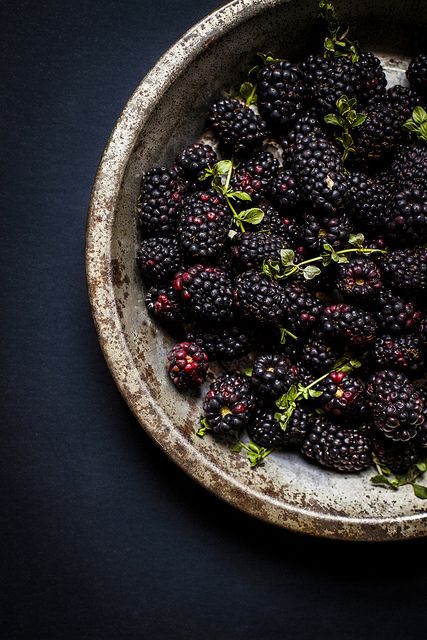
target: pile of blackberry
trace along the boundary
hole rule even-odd
[[[377,468],[376,483],[387,485],[396,473],[394,487],[409,482],[406,474],[426,458],[427,408],[423,385],[427,349],[427,55],[421,52],[408,66],[406,86],[388,87],[381,61],[372,53],[359,50],[340,30],[330,13],[325,14],[328,48],[315,50],[297,64],[265,55],[239,90],[215,101],[207,110],[206,130],[200,141],[181,150],[171,167],[153,167],[143,175],[137,210],[140,232],[136,263],[145,286],[147,310],[177,341],[167,356],[167,372],[176,389],[205,394],[199,436],[208,433],[242,446],[254,467],[274,450],[297,450],[311,463],[340,472],[358,472],[372,466]]]

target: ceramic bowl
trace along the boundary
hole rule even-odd
[[[200,400],[177,393],[165,375],[165,355],[173,341],[147,317],[144,301],[144,290],[135,268],[137,231],[135,211],[142,172],[153,166],[172,162],[177,152],[190,141],[196,141],[201,134],[208,104],[225,88],[241,81],[255,51],[273,50],[292,59],[298,59],[307,51],[316,13],[315,2],[272,0],[237,0],[217,10],[186,33],[158,62],[142,81],[122,112],[100,162],[90,204],[87,234],[87,277],[93,315],[103,352],[119,389],[141,425],[166,453],[193,478],[223,499],[254,516],[287,528],[319,536],[365,540],[398,539],[426,535],[427,515],[424,503],[414,497],[410,487],[394,492],[372,486],[369,480],[370,472],[353,476],[333,473],[311,466],[302,457],[291,453],[271,455],[264,466],[250,471],[245,457],[232,453],[209,437],[201,439],[195,433],[201,406]],[[388,71],[398,77],[406,67],[409,57],[422,49],[427,31],[427,5],[416,0],[363,0],[356,3],[336,2],[337,8],[344,21],[349,22],[362,47],[381,54]]]

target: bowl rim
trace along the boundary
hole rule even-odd
[[[141,81],[125,106],[116,123],[99,162],[89,203],[86,233],[86,277],[92,315],[103,354],[118,388],[141,426],[172,460],[192,478],[222,499],[241,510],[267,522],[314,536],[340,539],[377,541],[418,537],[426,535],[427,513],[398,517],[358,518],[332,514],[322,514],[303,506],[295,507],[246,485],[219,469],[184,438],[176,428],[165,442],[161,437],[161,424],[165,425],[168,419],[162,408],[156,404],[145,381],[140,376],[123,334],[120,318],[115,302],[111,256],[111,241],[115,207],[128,161],[146,119],[150,117],[158,100],[174,82],[183,68],[196,59],[203,49],[215,40],[219,31],[230,30],[261,12],[281,4],[287,0],[234,0],[215,10],[193,26],[174,44],[166,51]]]

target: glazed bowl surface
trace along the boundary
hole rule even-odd
[[[196,432],[201,405],[200,399],[178,394],[165,375],[165,356],[173,341],[147,315],[144,302],[144,290],[135,267],[137,232],[135,211],[142,173],[150,167],[173,162],[175,156],[187,143],[200,139],[208,105],[226,88],[241,82],[255,52],[271,50],[292,60],[298,60],[308,51],[316,14],[315,3],[293,0],[235,0],[211,14],[186,33],[158,62],[142,81],[125,107],[116,125],[100,162],[90,202],[87,232],[86,261],[89,293],[94,320],[105,357],[119,389],[141,425],[167,454],[194,479],[226,501],[257,517],[280,526],[318,536],[358,540],[385,540],[424,536],[427,532],[427,512],[423,502],[414,497],[409,486],[395,492],[373,486],[369,480],[372,470],[356,476],[335,474],[312,466],[295,453],[272,454],[264,465],[252,471],[244,457],[233,453],[209,437],[198,438]],[[408,60],[422,49],[427,31],[427,4],[412,0],[364,0],[357,2],[335,2],[343,21],[349,23],[361,46],[380,55],[392,81],[402,81]]]

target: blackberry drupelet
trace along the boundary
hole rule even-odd
[[[168,352],[167,359],[167,370],[170,378],[176,387],[183,390],[190,388],[198,387],[205,382],[208,368],[208,356],[197,344],[185,341],[176,345]]]
[[[174,274],[178,271],[182,264],[182,257],[179,243],[175,238],[161,237],[153,237],[141,242],[137,251],[137,264],[144,281],[149,284],[158,284],[171,279]]]
[[[423,318],[423,313],[416,309],[413,302],[406,300],[402,297],[388,289],[384,289],[379,292],[376,302],[377,308],[374,314],[380,330],[386,333],[397,334],[409,332],[418,332]]]
[[[259,202],[260,198],[266,193],[270,183],[277,174],[279,166],[279,162],[270,152],[262,150],[258,152],[245,161],[238,165],[231,180],[231,187],[237,191],[242,191],[250,195],[253,202]]]
[[[209,112],[208,122],[224,148],[239,154],[245,153],[260,145],[267,135],[267,124],[253,110],[238,100],[234,99],[222,99],[212,105]]]
[[[178,226],[178,237],[185,257],[192,262],[213,262],[223,253],[227,239],[231,218],[229,210],[224,198],[212,190],[195,193],[184,200]]]
[[[149,314],[159,321],[174,324],[180,324],[184,321],[185,317],[179,295],[172,286],[161,288],[154,286],[147,290],[145,298],[145,303]]]
[[[360,51],[358,55],[358,59],[355,66],[359,73],[360,89],[358,92],[358,101],[362,106],[373,100],[380,98],[385,95],[387,82],[383,67],[380,60],[373,53]]]
[[[317,416],[314,420],[314,426],[302,444],[302,453],[309,459],[323,466],[344,472],[357,472],[366,468],[371,464],[369,439],[366,434],[357,429],[343,428],[325,416]]]
[[[322,329],[328,337],[341,339],[353,347],[364,347],[372,343],[375,339],[377,331],[377,326],[373,314],[367,311],[345,304],[336,304],[324,308],[320,318],[320,322]]]
[[[214,267],[206,267],[199,264],[191,267],[184,271],[178,273],[173,280],[173,287],[178,292],[185,307],[193,318],[200,321],[225,322],[231,320],[233,311],[233,292],[231,279],[224,270]]]
[[[294,176],[291,171],[285,169],[285,170],[278,174],[270,183],[266,194],[269,200],[284,214],[294,213],[299,208],[301,201],[301,194]]]
[[[249,379],[243,376],[235,374],[223,374],[212,382],[203,402],[203,406],[204,416],[207,420],[209,425],[215,433],[226,433],[232,431],[240,431],[247,426],[255,408],[255,401],[251,389]]]
[[[196,143],[185,148],[176,158],[176,166],[183,177],[189,180],[196,180],[202,176],[205,169],[211,166],[217,162],[217,154],[211,146],[206,144]]]
[[[289,376],[290,362],[288,358],[280,354],[266,354],[258,357],[254,362],[251,380],[253,391],[257,397],[268,397],[276,399],[288,390],[289,386]]]
[[[397,192],[392,202],[389,218],[386,222],[385,231],[390,238],[397,242],[424,243],[427,238],[427,191],[422,191],[414,187]]]
[[[364,385],[361,379],[353,374],[334,371],[318,386],[318,390],[322,391],[322,395],[319,399],[320,405],[325,413],[338,417],[343,416],[347,417],[361,414],[365,408],[365,400]]]
[[[373,374],[369,379],[367,387],[368,402],[370,406],[375,426],[383,435],[394,441],[408,441],[416,437],[420,427],[424,422],[424,403],[421,395],[404,374],[393,370],[386,369]]]
[[[304,284],[297,282],[284,282],[283,291],[288,305],[290,325],[298,331],[305,331],[310,329],[317,324],[322,310],[322,304],[316,297]]]
[[[305,213],[301,219],[301,234],[300,238],[303,245],[312,253],[316,254],[323,253],[323,244],[329,244],[336,250],[342,249],[347,244],[351,228],[351,224],[348,217],[344,212],[337,215],[322,215],[320,211],[315,213]]]
[[[427,182],[427,146],[419,144],[415,144],[411,146],[403,146],[398,148],[391,165],[391,171],[396,179],[400,189],[413,188],[424,189]]]
[[[248,434],[252,441],[259,446],[269,449],[276,449],[282,447],[284,443],[283,437],[285,434],[281,428],[280,424],[274,417],[274,412],[263,409],[258,409],[249,423],[247,429]]]
[[[260,269],[264,262],[275,261],[280,260],[280,251],[290,246],[284,237],[279,235],[263,233],[242,233],[237,237],[237,242],[232,249],[232,254],[235,261],[245,269]]]
[[[421,94],[425,98],[427,98],[427,53],[421,53],[412,60],[411,61],[406,72],[406,75],[410,83],[411,87]]]
[[[360,70],[347,58],[333,58],[325,59],[322,54],[308,56],[300,65],[307,86],[310,94],[322,116],[330,113],[334,113],[336,108],[336,102],[342,95],[346,95],[348,98],[355,97],[360,93],[361,87]]]
[[[382,231],[385,222],[388,218],[392,195],[382,181],[373,178],[361,172],[353,172],[349,177],[349,189],[346,196],[350,217],[356,222],[358,226],[374,231]]]
[[[206,327],[192,328],[187,335],[187,340],[194,342],[200,346],[208,355],[211,360],[229,360],[241,357],[253,349],[254,343],[254,337],[253,333],[250,329],[235,325],[216,327]]]
[[[140,195],[137,207],[137,216],[143,232],[144,237],[157,236],[169,236],[175,232],[179,216],[182,201],[185,194],[185,186],[174,169],[170,170],[164,167],[156,167],[146,172],[142,178]]]
[[[382,263],[382,269],[385,276],[388,280],[391,287],[399,291],[406,291],[415,294],[423,294],[427,288],[427,249],[419,248],[408,248],[406,249],[396,249],[383,256]]]
[[[242,314],[248,318],[263,324],[279,324],[286,314],[287,310],[287,304],[281,287],[275,282],[264,276],[256,271],[248,270],[237,277],[234,293],[235,306]]]
[[[329,370],[333,368],[334,363],[338,360],[341,354],[337,349],[333,347],[322,332],[316,332],[305,340],[301,350],[300,358],[302,363],[312,372],[320,375],[325,373]]]
[[[286,61],[279,61],[263,66],[258,75],[257,87],[259,112],[273,130],[286,130],[289,126],[298,116],[302,112],[306,95],[305,85],[301,73],[298,68]]]
[[[364,258],[356,258],[347,263],[337,264],[336,286],[339,292],[344,296],[354,300],[368,300],[376,297],[383,286],[381,278],[381,273],[376,263],[371,260]]]
[[[395,336],[389,335],[380,336],[373,345],[371,354],[372,360],[377,368],[384,367],[403,371],[410,370],[414,371],[419,369],[423,364],[423,351],[421,341],[419,337],[412,334]]]
[[[396,474],[402,474],[407,472],[409,468],[417,462],[418,454],[414,441],[404,442],[395,442],[377,433],[372,442],[372,449],[379,462]]]

